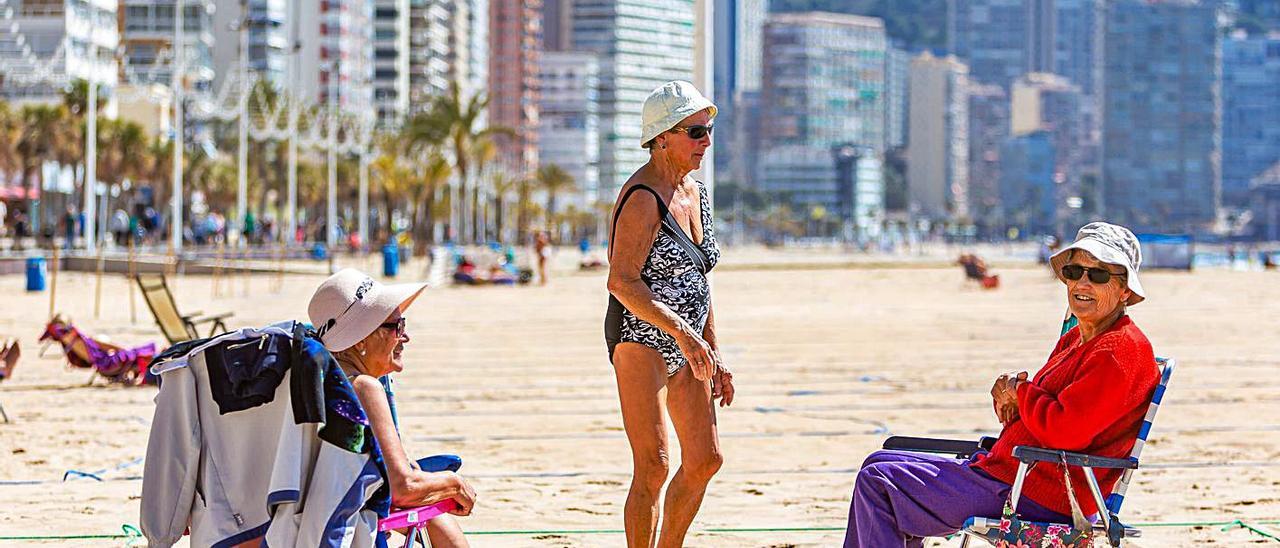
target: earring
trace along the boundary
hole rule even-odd
[[[359,353],[361,356],[365,356],[366,354],[366,350],[363,348],[362,347],[359,351]]]

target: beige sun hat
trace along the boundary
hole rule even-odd
[[[1055,275],[1066,284],[1062,277],[1061,270],[1068,260],[1070,250],[1077,249],[1087,251],[1100,262],[1124,267],[1127,274],[1126,278],[1127,288],[1132,292],[1125,305],[1133,306],[1145,300],[1145,292],[1138,275],[1142,260],[1140,244],[1136,236],[1126,227],[1103,222],[1093,222],[1084,226],[1078,231],[1075,241],[1053,255],[1050,260]]]
[[[375,331],[395,309],[403,312],[426,287],[426,283],[381,284],[366,274],[354,269],[348,268],[339,271],[321,283],[313,295],[308,306],[308,315],[326,349],[332,352],[338,352],[351,347]]]
[[[643,104],[642,115],[642,133],[640,144],[642,148],[659,135],[671,129],[684,119],[702,110],[709,109],[712,118],[718,111],[714,104],[700,93],[689,81],[671,81],[653,90]]]

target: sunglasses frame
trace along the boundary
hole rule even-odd
[[[674,127],[669,131],[677,133],[683,133],[689,136],[691,139],[698,140],[708,136],[712,135],[715,125],[713,124],[697,124],[699,125],[681,126]],[[694,132],[700,130],[705,133],[695,136]]]
[[[1079,281],[1087,275],[1091,283],[1101,285],[1109,283],[1112,277],[1127,278],[1127,273],[1115,273],[1103,268],[1088,267],[1076,264],[1068,264],[1061,267],[1060,272],[1064,279],[1072,281]],[[1067,273],[1069,268],[1073,270],[1077,268],[1080,269],[1079,275],[1073,277]]]
[[[406,320],[403,316],[394,322],[383,322],[377,327],[385,329],[394,329],[397,337],[401,336],[405,333],[406,327]]]

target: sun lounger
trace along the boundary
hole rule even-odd
[[[55,316],[46,327],[40,338],[41,341],[49,340],[59,343],[63,349],[69,363],[73,367],[93,369],[94,373],[111,381],[129,384],[142,384],[148,378],[146,368],[156,353],[155,345],[151,343],[131,348],[127,348],[100,341],[84,334],[60,316]]]
[[[233,312],[209,316],[201,316],[199,311],[185,315],[181,314],[163,275],[155,274],[138,274],[135,279],[162,332],[171,344],[202,338],[197,331],[197,325],[210,324],[208,336],[229,331],[224,320],[233,316]]]

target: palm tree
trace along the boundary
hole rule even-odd
[[[0,101],[0,176],[0,180],[8,181],[10,174],[21,170],[21,164],[17,150],[17,146],[22,130],[22,124],[18,113],[13,111],[7,102]]]
[[[33,187],[35,176],[40,173],[40,166],[46,161],[62,155],[68,146],[69,128],[67,109],[62,105],[29,105],[23,107],[21,113],[21,123],[23,128],[15,147],[20,158],[21,168],[21,180],[28,202],[27,211],[34,219],[36,214],[33,208]]]
[[[505,213],[505,198],[511,191],[516,190],[521,181],[502,172],[498,172],[493,175],[491,182],[493,193],[493,206],[495,214],[495,233],[499,242],[503,241]]]
[[[454,81],[450,85],[450,89],[447,94],[437,97],[431,108],[425,115],[433,119],[435,124],[449,129],[446,133],[453,154],[454,168],[458,181],[457,190],[458,202],[453,209],[459,225],[464,224],[466,215],[463,203],[469,186],[474,151],[478,141],[488,136],[498,134],[514,134],[509,128],[493,126],[482,128],[477,127],[481,116],[488,104],[488,98],[481,94],[474,95],[469,98],[464,98],[458,82]],[[474,225],[468,233],[459,229],[458,225],[454,227],[454,231],[461,239],[469,235],[473,241],[476,235]]]
[[[518,179],[516,184],[517,200],[517,242],[525,242],[528,235],[530,222],[537,213],[536,208],[538,207],[533,202],[532,197],[535,181],[527,177]]]
[[[537,184],[546,194],[547,198],[546,215],[548,225],[559,224],[554,222],[556,211],[556,198],[559,193],[574,189],[576,185],[574,178],[566,171],[555,163],[540,167],[537,173]],[[552,231],[554,236],[559,234],[558,226],[554,226]]]

